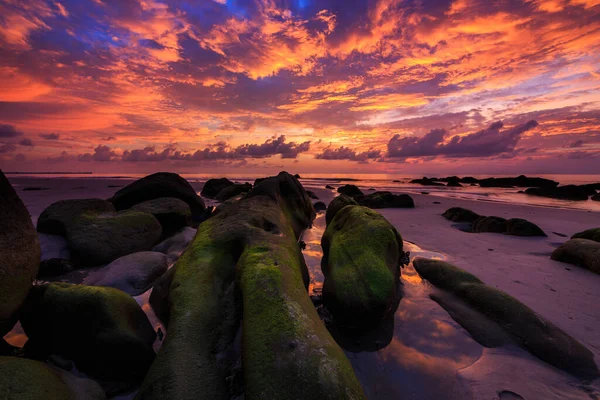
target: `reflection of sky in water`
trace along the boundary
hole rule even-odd
[[[474,341],[468,333],[452,320],[443,309],[429,298],[429,285],[423,282],[411,264],[402,270],[402,278],[404,295],[395,314],[394,323],[394,334],[389,345],[376,351],[346,352],[369,399],[464,399],[466,394],[457,377],[457,371],[475,362],[482,354],[482,347]],[[303,238],[307,245],[304,253],[311,277],[311,289],[322,286],[323,278],[320,267],[321,253],[320,240],[325,227],[324,214],[319,214],[312,228],[304,233]],[[443,255],[422,250],[418,246],[404,241],[404,251],[411,251],[411,258],[416,256],[443,259]]]

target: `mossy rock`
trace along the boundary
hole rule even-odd
[[[486,216],[478,219],[473,223],[472,227],[472,231],[478,233],[488,232],[495,233],[505,233],[507,230],[507,220],[501,217],[491,216]]]
[[[414,208],[414,201],[409,195],[405,194],[396,195],[386,191],[379,191],[363,196],[355,196],[354,198],[358,203],[360,205],[375,209],[390,208]]]
[[[138,180],[117,191],[109,201],[115,206],[116,210],[123,210],[145,201],[166,197],[174,197],[184,201],[189,205],[191,210],[193,219],[197,220],[205,218],[204,212],[206,208],[204,202],[201,197],[197,195],[193,187],[183,178],[177,174],[173,173],[160,172],[145,177]]]
[[[201,194],[202,197],[213,199],[224,189],[234,185],[235,183],[226,178],[219,178],[217,179],[210,179],[206,181],[202,189]]]
[[[105,200],[92,198],[88,199],[63,200],[54,203],[47,207],[40,215],[37,222],[37,230],[44,233],[65,236],[67,231],[67,226],[83,213],[95,213],[114,212],[115,209],[111,203]]]
[[[326,224],[329,225],[332,220],[333,220],[335,216],[340,210],[349,205],[359,205],[356,201],[350,197],[342,194],[336,197],[332,200],[327,208],[326,215]]]
[[[252,188],[252,185],[249,183],[242,184],[234,184],[225,188],[218,193],[215,198],[218,201],[223,202],[229,199],[237,196],[241,194],[249,192]]]
[[[551,258],[554,260],[563,262],[583,267],[597,274],[600,274],[600,242],[586,239],[580,239],[578,238],[569,240],[553,251]]]
[[[543,230],[540,227],[533,223],[524,219],[512,218],[507,220],[505,225],[506,229],[505,233],[516,236],[533,237],[545,237],[547,236]]]
[[[427,280],[434,285],[449,291],[507,331],[518,344],[542,360],[575,376],[587,379],[593,379],[599,377],[600,373],[594,361],[594,355],[583,345],[546,319],[540,316],[518,300],[499,290],[486,285],[473,275],[457,267],[442,261],[417,258],[412,263],[421,277]]]
[[[592,228],[575,234],[570,238],[575,239],[585,239],[592,240],[598,242],[600,242],[600,228]]]
[[[351,197],[359,196],[363,196],[364,194],[356,185],[348,184],[338,187],[337,191],[338,193]]]
[[[480,215],[470,210],[459,207],[452,207],[444,212],[442,215],[447,219],[454,222],[466,222],[473,223],[481,217]]]
[[[55,354],[74,361],[77,368],[91,376],[101,379],[120,381],[139,381],[144,377],[155,356],[152,346],[156,335],[145,314],[135,300],[124,292],[112,288],[77,285],[62,283],[50,283],[33,288],[24,307],[21,323],[25,333],[29,339],[27,346],[36,350],[41,356]]]
[[[296,179],[291,176],[280,179],[264,180],[256,186],[266,185],[237,202],[227,202],[218,207],[212,217],[200,225],[194,240],[174,266],[168,295],[169,317],[166,339],[138,395],[138,399],[162,399],[167,398],[190,399],[228,399],[239,394],[227,382],[239,367],[239,360],[243,355],[244,397],[248,399],[317,398],[330,399],[365,398],[347,358],[331,337],[320,320],[306,290],[307,269],[298,244],[293,222],[313,220],[314,211],[307,195],[303,192],[310,207],[299,207],[295,213],[288,210],[295,200],[287,198],[297,192]],[[242,355],[235,351],[235,337],[241,333]]]
[[[18,311],[24,300],[39,269],[41,254],[39,239],[30,217],[29,212],[0,169],[0,338],[11,330],[18,318]]]
[[[400,259],[403,253],[403,242],[401,237],[393,226],[382,216],[369,208],[360,206],[347,206],[338,212],[327,228],[322,238],[323,257],[322,268],[325,279],[323,287],[323,302],[334,317],[337,324],[353,329],[366,330],[374,328],[390,312],[398,294],[397,290],[400,274]]]
[[[91,214],[83,214],[70,224],[67,233],[67,240],[74,260],[81,265],[98,265],[105,264],[125,255],[141,251],[149,250],[161,239],[162,229],[160,223],[152,214],[144,213],[137,211],[128,210],[115,213]]]
[[[143,202],[135,205],[131,208],[132,210],[151,214],[158,220],[162,227],[163,237],[168,237],[182,229],[183,227],[192,225],[191,212],[189,205],[182,200],[172,197],[164,197]]]

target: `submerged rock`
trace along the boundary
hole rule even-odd
[[[167,271],[168,265],[168,259],[166,255],[162,253],[151,251],[144,251],[131,254],[121,257],[112,262],[101,270],[94,279],[89,280],[87,284],[91,286],[102,286],[115,288],[123,291],[132,296],[137,296],[145,292],[150,289],[156,280]]]
[[[359,205],[375,209],[390,208],[414,208],[414,201],[408,194],[401,194],[397,195],[387,191],[376,191],[378,192],[363,196],[355,196],[354,199]]]
[[[84,213],[94,213],[113,212],[116,210],[111,203],[105,200],[92,198],[91,199],[62,200],[52,204],[45,209],[40,215],[37,222],[37,231],[49,234],[65,236],[68,225],[72,223],[75,219]]]
[[[141,251],[150,250],[160,239],[162,232],[161,225],[153,215],[136,211],[127,210],[115,213],[93,214],[85,214],[76,219],[69,227],[67,234],[67,239],[74,259],[80,265],[98,265],[105,264],[125,255]]]
[[[145,177],[134,182],[119,190],[115,194],[109,201],[115,206],[116,210],[122,210],[130,208],[135,205],[146,201],[164,197],[174,197],[184,201],[189,205],[194,219],[195,220],[204,218],[205,205],[203,200],[186,180],[177,174],[173,173],[160,172]]]
[[[333,220],[335,216],[340,210],[349,205],[358,205],[358,203],[352,198],[342,194],[342,195],[335,197],[330,203],[327,209],[326,216],[326,224],[328,225]]]
[[[252,188],[252,185],[249,183],[242,184],[234,184],[225,188],[219,192],[215,198],[218,201],[223,202],[238,195],[249,192]]]
[[[17,313],[24,300],[39,269],[41,251],[37,233],[33,225],[28,210],[0,169],[0,337],[4,336],[14,325],[17,319]]]
[[[403,254],[403,242],[401,237],[393,226],[382,216],[369,208],[360,206],[346,206],[338,212],[327,228],[322,238],[323,257],[322,268],[325,278],[323,288],[323,302],[335,318],[336,324],[358,330],[372,329],[379,324],[388,313],[393,312],[392,307],[397,297],[397,290],[400,274],[400,260]]]
[[[319,197],[313,192],[309,190],[306,190],[307,195],[308,194],[311,199],[315,200],[319,200]]]
[[[164,197],[146,201],[135,205],[130,209],[154,215],[161,225],[163,237],[167,237],[187,226],[191,226],[191,211],[189,205],[182,200],[172,197]]]
[[[594,355],[587,348],[549,321],[539,315],[522,303],[502,291],[486,285],[475,276],[461,269],[443,261],[418,258],[413,261],[414,267],[421,277],[427,280],[434,285],[449,291],[507,331],[517,343],[545,362],[579,377],[589,379],[598,378],[600,374],[594,360]]]
[[[600,228],[592,228],[575,234],[570,238],[575,239],[585,239],[592,240],[598,242],[600,242]]]
[[[209,179],[204,185],[201,192],[202,197],[214,199],[221,191],[229,187],[234,185],[235,183],[226,178],[219,178],[217,179]]]
[[[76,285],[61,283],[50,283],[33,288],[24,308],[21,324],[29,340],[26,346],[35,350],[41,356],[55,354],[74,361],[78,369],[96,378],[119,381],[138,381],[144,377],[155,356],[152,346],[155,338],[155,333],[145,314],[134,299],[122,291],[113,288]]]
[[[363,195],[363,192],[356,186],[351,184],[347,184],[338,188],[337,191],[339,193],[350,197],[361,196]]]
[[[575,238],[569,240],[553,251],[551,258],[554,260],[576,265],[583,267],[597,274],[600,274],[600,242],[592,240]]]
[[[530,188],[525,190],[525,194],[558,199],[565,200],[570,200],[577,201],[588,200],[588,196],[586,193],[586,191],[575,185],[567,185],[565,186],[554,187],[538,188]]]
[[[442,215],[447,219],[454,222],[474,222],[482,216],[470,210],[459,207],[452,207],[444,212]]]

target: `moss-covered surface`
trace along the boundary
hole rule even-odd
[[[597,274],[600,274],[600,242],[586,239],[570,239],[553,251],[551,258],[554,260],[563,262],[583,267]]]
[[[351,197],[358,196],[362,196],[364,193],[355,185],[349,184],[345,184],[347,185],[340,186],[337,190],[338,193]]]
[[[14,325],[17,319],[17,313],[31,286],[33,280],[36,276],[39,268],[41,251],[38,236],[33,225],[27,209],[0,169],[0,337],[4,336]]]
[[[227,378],[233,375],[239,356],[233,349],[234,339],[242,324],[242,353],[245,399],[311,398],[338,399],[363,398],[362,390],[344,353],[335,343],[320,320],[307,294],[305,283],[306,266],[297,243],[297,236],[292,223],[315,218],[307,195],[307,204],[295,212],[288,209],[294,206],[280,195],[294,188],[280,189],[279,183],[270,182],[272,193],[254,194],[239,201],[222,204],[210,219],[201,224],[194,240],[176,264],[169,295],[170,315],[166,340],[138,395],[138,399],[229,399],[235,389],[229,386]],[[306,214],[298,219],[302,209]]]
[[[350,197],[342,194],[336,197],[332,200],[327,208],[326,215],[326,224],[328,225],[334,218],[337,213],[343,208],[349,205],[359,205],[356,201]]]
[[[403,245],[402,239],[394,227],[382,216],[369,208],[360,206],[347,206],[340,210],[328,226],[322,238],[323,255],[322,268],[325,278],[323,288],[323,301],[336,320],[338,324],[357,329],[369,329],[381,321],[390,310],[396,298],[397,283],[400,275],[399,259],[402,255]]]
[[[68,226],[67,235],[67,240],[73,258],[79,265],[99,265],[108,263],[122,256],[136,252],[149,250],[161,239],[162,228],[157,219],[151,214],[130,210],[114,213],[92,214],[84,214],[80,216]]]
[[[442,261],[417,258],[412,262],[415,268],[420,275],[436,286],[448,290],[507,331],[517,343],[545,362],[579,377],[592,379],[600,376],[593,354],[587,348],[549,321],[538,315],[525,305],[502,291],[486,285],[473,275],[456,267]]]
[[[4,400],[75,400],[75,395],[57,372],[45,363],[37,361],[14,357],[0,357],[0,398]]]
[[[131,381],[141,380],[145,375],[154,358],[153,344],[155,333],[146,316],[135,300],[124,292],[113,288],[76,285],[61,283],[52,283],[34,287],[31,292],[23,309],[21,323],[29,341],[27,345],[29,349],[34,349],[40,357],[51,354],[57,354],[74,361],[78,369],[100,379]]]
[[[54,203],[47,207],[40,215],[37,222],[37,231],[45,233],[65,236],[67,231],[67,227],[78,217],[82,214],[87,213],[95,213],[114,212],[115,210],[112,204],[106,200],[90,198],[92,199],[85,199],[63,200]]]
[[[600,228],[592,228],[575,234],[570,238],[575,239],[585,239],[592,240],[598,242],[600,242]]]
[[[165,197],[146,201],[135,205],[130,209],[154,215],[161,225],[163,233],[162,237],[169,237],[184,227],[192,225],[192,216],[190,206],[182,200],[172,197]]]

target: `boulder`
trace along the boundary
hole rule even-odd
[[[326,185],[325,188],[328,189],[332,190],[335,189],[334,187],[330,185]]]
[[[460,182],[463,183],[471,184],[475,184],[479,182],[479,180],[473,177],[464,177],[460,179]]]
[[[0,398],[4,400],[52,400],[79,399],[100,400],[105,399],[105,394],[100,385],[90,379],[80,378],[42,362],[23,358],[11,357],[0,357]]]
[[[98,265],[105,264],[125,255],[141,251],[150,250],[160,239],[162,231],[161,225],[153,215],[136,211],[127,210],[115,213],[93,214],[84,214],[75,220],[69,227],[67,234],[67,238],[73,259],[80,265]]]
[[[507,230],[507,220],[503,218],[494,216],[485,216],[480,218],[473,222],[472,231],[478,233],[486,232],[499,233],[505,233]]]
[[[551,258],[554,260],[576,265],[586,268],[595,273],[600,275],[600,242],[586,239],[570,239],[552,252]]]
[[[595,195],[597,191],[600,191],[600,183],[591,183],[593,184],[589,184],[579,185],[580,190],[581,189],[589,196]]]
[[[326,204],[324,202],[320,201],[319,201],[314,204],[315,211],[325,211],[327,208]]]
[[[511,235],[517,236],[532,237],[545,237],[547,236],[544,231],[535,224],[531,222],[524,219],[515,218],[511,218],[506,221],[505,229],[505,233]]]
[[[39,269],[38,278],[45,278],[54,277],[66,274],[76,269],[68,259],[56,258],[52,258],[50,259],[42,260]]]
[[[590,197],[591,200],[596,201],[600,201],[600,193],[599,193],[597,194],[596,194]]]
[[[242,184],[234,184],[227,187],[220,191],[215,198],[218,201],[223,202],[238,195],[249,192],[252,188],[252,185],[249,183]]]
[[[164,326],[168,328],[170,313],[170,298],[169,294],[170,290],[170,286],[173,280],[175,268],[171,268],[166,272],[155,282],[149,298],[149,303],[158,318],[160,319]]]
[[[41,251],[41,260],[45,260],[55,258],[70,259],[70,252],[68,246],[68,242],[64,236],[44,234],[45,233],[38,233],[38,238],[40,243]]]
[[[342,195],[335,197],[330,203],[327,209],[326,216],[326,224],[328,225],[333,220],[335,216],[340,210],[349,205],[358,205],[358,203],[352,198],[342,194]]]
[[[356,186],[351,184],[347,184],[338,188],[337,191],[338,193],[343,194],[350,197],[361,196],[363,195],[363,192]]]
[[[360,206],[347,206],[340,210],[328,225],[321,242],[323,250],[322,269],[325,278],[323,286],[323,303],[332,314],[337,325],[357,330],[369,330],[375,328],[390,312],[394,312],[392,306],[397,298],[400,273],[400,260],[403,254],[403,242],[401,237],[393,226],[382,216],[369,208]]]
[[[311,199],[315,200],[319,200],[319,197],[313,192],[309,190],[306,191],[306,192],[309,196]]]
[[[135,205],[130,209],[137,211],[154,215],[161,225],[164,238],[170,236],[184,227],[192,225],[191,212],[189,205],[180,199],[172,197],[165,197],[149,200]]]
[[[426,186],[445,186],[445,185],[432,178],[422,177],[424,178],[418,179],[414,179],[409,182],[415,184],[420,184]]]
[[[478,182],[481,187],[511,187],[544,188],[555,188],[559,183],[555,181],[543,178],[533,177],[529,177],[522,175],[517,177],[497,178],[488,178],[479,180]]]
[[[135,205],[146,201],[164,197],[174,197],[184,201],[190,206],[192,216],[194,220],[201,220],[204,218],[205,204],[201,197],[197,195],[193,187],[183,178],[177,174],[173,173],[160,172],[145,177],[134,182],[117,191],[109,201],[115,206],[116,210],[122,210],[130,208]]]
[[[584,200],[588,200],[588,196],[585,191],[578,186],[574,185],[567,185],[565,186],[554,187],[536,188],[529,188],[525,190],[525,194],[551,198],[565,200],[580,201]]]
[[[193,239],[197,231],[195,228],[187,227],[182,230],[173,236],[163,241],[154,247],[153,246],[152,251],[159,252],[163,253],[167,255],[170,263],[176,261],[181,255],[188,245]]]
[[[49,234],[66,236],[67,226],[83,213],[93,213],[114,212],[115,209],[111,203],[105,200],[92,198],[90,199],[62,200],[54,203],[47,207],[40,215],[37,222],[37,231]]]
[[[24,307],[21,323],[25,333],[29,339],[27,346],[35,349],[41,356],[54,354],[72,360],[80,371],[99,379],[119,381],[139,381],[144,377],[155,356],[152,346],[156,335],[144,312],[132,297],[121,291],[113,288],[76,285],[64,283],[51,283],[34,287]]]
[[[359,205],[375,209],[390,208],[414,208],[414,201],[409,195],[405,194],[397,195],[387,191],[379,191],[363,196],[355,196],[354,199]]]
[[[209,179],[204,185],[201,192],[202,197],[214,199],[222,190],[229,187],[234,185],[235,183],[226,178],[220,178],[218,179]]]
[[[102,286],[115,288],[123,291],[133,296],[138,296],[150,289],[156,280],[167,271],[168,265],[168,259],[166,255],[162,253],[151,251],[144,251],[131,254],[119,258],[100,270],[100,274],[96,274],[94,278],[85,283],[91,286]]]
[[[33,225],[28,210],[0,169],[0,337],[4,336],[15,325],[18,311],[29,291],[33,280],[37,276],[40,263],[41,250],[37,233]]]
[[[600,228],[592,228],[575,234],[570,238],[575,239],[585,239],[592,240],[598,242],[600,242]]]
[[[288,174],[281,175],[263,180],[244,198],[235,202],[227,202],[218,207],[212,217],[201,224],[193,241],[175,265],[168,296],[169,314],[166,338],[159,353],[138,394],[139,399],[195,399],[199,396],[209,399],[226,399],[238,394],[228,381],[234,380],[243,355],[244,399],[308,398],[312,399],[365,398],[348,360],[322,323],[307,293],[307,269],[297,242],[302,229],[308,227],[315,215],[312,204],[296,178]],[[236,337],[241,338],[241,349],[237,349]]]
[[[497,324],[510,334],[514,341],[542,360],[575,376],[586,379],[594,379],[600,376],[598,369],[595,363],[593,353],[580,343],[549,321],[539,315],[516,299],[497,289],[486,285],[473,275],[444,261],[416,258],[413,262],[414,267],[421,277],[427,280],[432,284],[452,293],[476,310]]]
[[[482,217],[480,215],[470,210],[459,207],[452,207],[444,212],[442,215],[447,219],[454,222],[468,222],[472,223]]]

